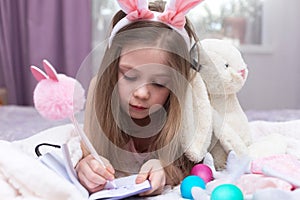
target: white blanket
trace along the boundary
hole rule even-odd
[[[36,145],[46,142],[56,144],[60,144],[67,143],[71,152],[73,164],[75,165],[81,157],[82,153],[80,147],[79,138],[74,134],[72,125],[68,124],[48,129],[26,139],[12,142],[0,141],[0,200],[5,199],[18,199],[22,200],[29,199],[40,199],[71,200],[84,199],[74,186],[67,181],[56,174],[38,161],[34,151]],[[286,122],[250,122],[252,133],[255,143],[251,146],[253,155],[259,155],[263,150],[264,154],[285,153],[290,153],[299,157],[300,153],[300,120]],[[167,188],[162,195],[150,198],[153,199],[182,199],[180,193],[179,186],[173,189]],[[277,143],[266,153],[266,144],[270,146],[270,140]],[[42,152],[50,151],[49,148],[41,148]]]
[[[75,163],[81,156],[81,152],[79,144],[79,140],[74,137],[71,124],[49,129],[27,139],[10,143],[5,141],[0,141],[0,199],[6,200],[11,199],[18,199],[22,200],[29,199],[78,200],[84,199],[74,186],[41,163],[37,158],[34,151],[35,146],[40,143],[47,142],[57,144],[68,143],[71,150],[72,158]],[[45,147],[42,151],[46,151]]]
[[[296,156],[300,161],[300,120],[293,120],[291,121],[282,122],[278,122],[256,121],[250,122],[251,134],[252,134],[253,142],[249,149],[251,154],[253,158],[263,157],[275,154],[290,154]]]

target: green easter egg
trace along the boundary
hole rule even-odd
[[[224,185],[220,185],[215,188],[212,193],[211,196],[210,200],[244,200],[243,194],[240,189],[236,186],[232,184],[222,184]]]

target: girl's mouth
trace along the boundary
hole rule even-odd
[[[142,107],[144,106],[132,105],[130,103],[130,107],[136,110],[143,111],[141,110],[145,110],[148,108]]]

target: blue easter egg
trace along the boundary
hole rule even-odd
[[[215,188],[212,193],[211,196],[210,200],[244,200],[243,194],[240,189],[236,186],[232,184],[222,184],[224,185],[220,185]]]
[[[199,187],[203,189],[205,189],[205,183],[203,179],[198,176],[194,175],[190,175],[190,176],[185,177],[182,182],[180,186],[180,188],[181,194],[183,198],[193,199],[191,191],[193,187]]]

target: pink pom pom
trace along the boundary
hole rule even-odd
[[[63,119],[69,117],[73,114],[83,109],[85,101],[84,90],[80,83],[75,79],[66,76],[62,74],[57,74],[58,81],[51,79],[44,79],[39,82],[35,88],[33,98],[35,107],[42,116],[49,119],[56,120]]]

